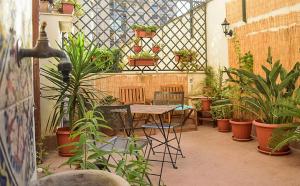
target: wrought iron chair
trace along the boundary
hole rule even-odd
[[[145,135],[150,142],[150,149],[152,150],[153,154],[158,153],[169,154],[170,156],[175,155],[175,160],[173,161],[171,157],[171,164],[172,162],[174,168],[177,168],[176,165],[178,155],[181,155],[184,159],[184,156],[180,146],[182,127],[183,125],[184,115],[182,115],[179,123],[172,123],[171,121],[166,123],[163,123],[163,125],[160,125],[153,116],[151,116],[154,121],[154,123],[147,124],[142,125],[144,132]],[[177,105],[176,111],[177,110],[182,110],[186,109],[185,105],[184,104],[184,93],[182,92],[155,92],[154,97],[153,104],[156,105]],[[154,150],[156,148],[160,146],[165,144],[165,142],[164,142],[159,139],[153,137],[144,130],[147,129],[153,129],[164,130],[168,130],[167,134],[169,134],[170,130],[174,133],[174,137],[170,139],[168,139],[168,143],[175,140],[176,144],[176,146],[172,145],[167,145],[176,151],[176,153],[166,152],[166,148],[163,152],[158,152]],[[177,134],[175,129],[179,127],[180,128],[179,137]],[[155,146],[152,142],[152,141],[159,142]]]
[[[106,121],[108,126],[117,131],[123,133],[123,135],[117,135],[106,141],[106,143],[102,143],[96,144],[99,149],[100,147],[103,151],[110,152],[115,152],[123,154],[129,153],[129,147],[131,138],[134,137],[133,119],[129,105],[123,105],[119,106],[99,106],[95,109],[101,113]],[[144,149],[143,153],[146,159],[148,159],[150,151],[150,147],[148,148],[149,140],[147,139],[135,138],[134,142],[135,142],[136,147],[140,149]],[[107,162],[108,162],[112,159],[115,163],[116,161],[112,155],[108,155]],[[151,183],[150,179],[146,174],[147,180]]]

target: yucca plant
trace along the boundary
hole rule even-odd
[[[281,124],[288,123],[292,122],[294,117],[300,117],[300,110],[298,107],[299,104],[296,98],[299,96],[299,88],[296,88],[296,82],[299,78],[300,74],[300,65],[298,61],[292,69],[288,72],[282,65],[279,60],[274,63],[271,54],[271,50],[269,47],[268,54],[267,63],[272,67],[269,69],[264,65],[261,66],[265,73],[265,78],[252,72],[242,69],[237,69],[237,75],[242,79],[246,79],[247,83],[243,83],[243,89],[245,90],[245,94],[242,99],[248,106],[248,110],[252,112],[262,122],[270,124]]]
[[[52,112],[49,118],[47,126],[47,130],[51,131],[55,131],[58,126],[60,125],[65,115],[68,115],[70,128],[72,128],[72,124],[77,120],[83,117],[83,116],[86,111],[86,104],[101,100],[98,98],[99,92],[92,86],[91,81],[101,78],[96,74],[103,72],[103,68],[97,68],[94,62],[101,63],[101,57],[98,53],[98,48],[92,43],[87,43],[83,34],[79,33],[74,36],[70,36],[67,41],[64,42],[64,48],[60,48],[65,51],[69,57],[73,67],[70,76],[70,82],[67,84],[62,81],[62,76],[54,65],[50,67],[41,68],[41,75],[52,83],[42,84],[43,97],[55,101],[55,104]]]

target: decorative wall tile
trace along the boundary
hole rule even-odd
[[[35,173],[35,153],[34,130],[33,114],[32,69],[31,59],[22,60],[21,66],[17,66],[15,45],[19,39],[22,43],[22,47],[30,48],[32,40],[31,15],[31,0],[0,0],[0,5],[1,9],[0,14],[0,186],[19,185],[24,186],[28,185]]]

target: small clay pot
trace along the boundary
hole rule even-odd
[[[152,46],[152,50],[154,53],[158,53],[160,51],[160,47],[158,46],[154,46],[153,48]]]
[[[62,3],[62,13],[65,14],[73,14],[74,8],[74,4],[70,3]]]
[[[251,134],[252,130],[252,121],[242,121],[230,120],[230,122],[232,129],[233,135],[233,139],[237,141],[248,141],[252,140]]]
[[[220,132],[230,132],[231,129],[229,119],[217,119],[217,124],[219,133]]]
[[[134,52],[137,53],[141,52],[142,48],[142,47],[138,45],[134,45],[133,48]]]

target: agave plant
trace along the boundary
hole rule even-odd
[[[72,37],[71,35],[69,38],[64,44],[64,48],[61,47],[68,55],[72,64],[73,68],[70,75],[70,82],[67,84],[62,81],[62,76],[54,65],[50,67],[42,68],[41,71],[41,75],[50,81],[53,84],[42,84],[42,89],[44,94],[43,97],[56,101],[52,112],[50,115],[47,126],[47,130],[51,131],[55,131],[60,124],[66,113],[68,115],[70,126],[68,127],[72,128],[72,124],[78,119],[82,118],[86,110],[86,104],[94,102],[98,100],[99,91],[95,90],[91,82],[96,79],[101,78],[96,75],[104,70],[96,66],[94,61],[101,62],[101,57],[98,53],[97,47],[92,43],[86,43],[84,35],[80,33]]]
[[[264,65],[261,66],[265,73],[265,78],[252,72],[242,69],[237,69],[236,73],[242,79],[246,79],[248,83],[243,83],[243,89],[245,90],[245,94],[242,99],[248,106],[248,110],[255,114],[261,122],[272,124],[279,124],[288,123],[292,122],[294,117],[300,117],[300,110],[297,106],[300,104],[298,100],[300,93],[299,88],[296,88],[295,83],[299,79],[300,73],[300,65],[298,61],[289,72],[281,65],[279,59],[274,63],[271,55],[271,51],[269,47],[268,54],[267,63],[272,67],[269,69]]]

